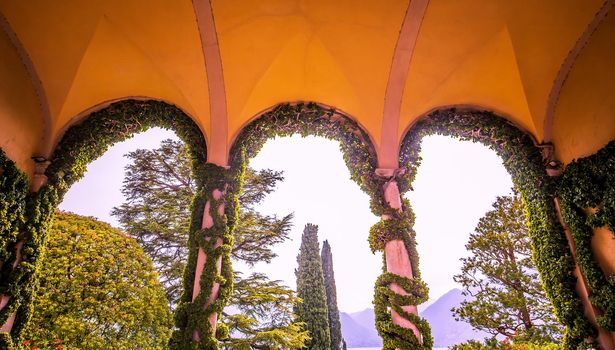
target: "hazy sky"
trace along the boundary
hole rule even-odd
[[[319,225],[319,240],[327,239],[331,245],[333,256],[339,308],[347,312],[359,311],[371,306],[374,280],[381,273],[382,261],[380,253],[372,254],[367,240],[370,227],[379,220],[369,209],[369,199],[351,179],[336,142],[320,138],[295,136],[270,140],[249,164],[256,169],[268,168],[284,171],[285,179],[272,194],[267,197],[259,209],[264,213],[283,215],[293,212],[295,216],[291,239],[275,248],[279,256],[270,264],[259,264],[254,269],[266,273],[273,279],[281,280],[294,289],[295,285],[294,270],[303,227],[307,222]],[[424,139],[422,151],[423,162],[413,185],[414,190],[405,195],[411,200],[417,219],[415,224],[422,275],[429,286],[431,299],[435,299],[456,286],[452,278],[460,269],[459,258],[466,255],[465,244],[478,219],[490,208],[497,195],[509,194],[512,183],[500,160],[494,152],[479,144],[458,141],[447,137],[433,136]],[[123,179],[123,168],[128,163],[123,155],[138,148],[155,148],[163,138],[175,137],[172,132],[154,129],[112,147],[105,155],[91,164],[85,177],[71,188],[59,208],[81,214],[94,216],[117,227],[117,222],[109,214],[111,208],[124,202],[120,190]],[[237,270],[248,272],[247,267],[236,265]]]

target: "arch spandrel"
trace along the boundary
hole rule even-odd
[[[27,4],[16,2],[3,2],[0,9],[11,24],[31,56],[49,100],[49,107],[54,123],[54,137],[80,112],[105,101],[115,100],[127,96],[152,96],[161,100],[170,101],[197,118],[201,128],[209,131],[209,100],[207,81],[198,28],[192,3],[188,1],[168,2],[162,1],[148,2],[146,7],[139,0],[125,2],[92,1],[87,3],[75,2],[52,3],[43,1]]]
[[[532,131],[535,129],[531,119],[523,88],[523,84],[516,65],[515,54],[499,3],[489,1],[461,2],[429,2],[420,30],[429,34],[418,38],[409,70],[403,97],[399,128],[400,133],[422,113],[442,105],[480,105],[504,111],[508,115],[513,115],[518,118],[517,123]]]
[[[24,171],[27,175],[31,176],[34,170],[34,164],[31,159],[33,155],[38,154],[41,150],[45,133],[46,122],[42,114],[38,97],[30,76],[19,54],[5,31],[0,28],[0,75],[2,82],[0,86],[0,146],[6,153],[8,157],[16,162],[18,167]]]
[[[611,13],[604,20],[592,35],[576,60],[561,90],[553,119],[553,141],[556,146],[555,151],[558,158],[566,164],[575,159],[585,157],[594,153],[615,138],[615,71],[612,66],[615,61],[615,16]]]
[[[204,145],[209,144],[208,136],[198,118],[190,114],[180,106],[174,105],[171,101],[145,96],[125,96],[99,103],[76,114],[61,126],[63,127],[57,130],[53,136],[53,138],[50,142],[50,147],[46,153],[52,155],[55,149],[62,141],[67,131],[85,121],[93,115],[100,113],[106,113],[105,109],[112,109],[113,105],[120,104],[131,104],[145,106],[142,110],[144,114],[147,110],[147,105],[152,105],[156,104],[163,105],[176,110],[173,114],[177,111],[180,111],[182,116],[187,117],[198,129],[204,140]],[[163,125],[154,125],[155,123],[147,127],[160,127],[167,128]],[[135,111],[140,111],[136,107]],[[172,127],[171,130],[175,131]]]
[[[582,7],[575,1],[546,1],[527,3],[481,1],[467,2],[430,1],[424,17],[407,78],[399,127],[400,133],[422,113],[442,105],[469,104],[484,106],[511,116],[514,122],[532,133],[536,139],[543,140],[543,121],[551,87],[561,65],[568,53],[602,4],[599,0],[585,2]],[[540,20],[546,12],[550,13],[548,19]]]
[[[393,53],[408,1],[387,1],[335,2],[318,0],[314,1],[247,1],[213,1],[212,5],[216,23],[225,78],[229,120],[229,138],[233,137],[241,126],[260,111],[283,101],[321,101],[352,114],[367,127],[374,138],[379,141],[384,95]]]

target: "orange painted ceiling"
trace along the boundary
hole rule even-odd
[[[227,133],[216,137],[226,150],[244,124],[278,102],[315,101],[338,108],[356,119],[368,132],[378,149],[389,138],[399,142],[404,132],[417,118],[434,109],[446,106],[470,106],[497,111],[534,135],[536,139],[563,143],[559,156],[566,161],[584,151],[570,142],[583,143],[583,136],[600,140],[593,148],[615,136],[615,124],[609,124],[606,131],[591,129],[596,120],[615,120],[612,82],[615,77],[615,33],[613,1],[589,0],[496,1],[492,0],[210,0],[87,0],[35,0],[29,1],[1,0],[0,72],[4,87],[0,86],[0,120],[15,129],[28,128],[31,132],[14,144],[35,144],[29,152],[47,153],[68,126],[88,112],[112,101],[133,97],[159,99],[174,104],[195,119],[211,142],[213,131]],[[569,139],[580,124],[582,135],[578,141]],[[11,92],[21,91],[22,101],[14,101]],[[384,113],[387,103],[398,113]],[[207,18],[213,18],[214,33],[208,26]],[[0,147],[9,142],[0,138]],[[581,120],[580,113],[591,116]],[[403,31],[413,26],[419,30]],[[379,149],[380,153],[397,151]]]

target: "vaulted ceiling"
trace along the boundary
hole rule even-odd
[[[229,146],[243,125],[267,109],[281,102],[313,101],[338,108],[357,120],[369,132],[384,166],[395,167],[397,148],[405,130],[428,111],[448,106],[464,106],[493,110],[533,134],[538,141],[554,142],[558,157],[565,162],[593,152],[615,137],[615,17],[612,0],[544,0],[540,1],[448,0],[295,0],[212,0],[32,1],[0,0],[0,66],[0,145],[27,170],[32,154],[48,155],[67,127],[92,111],[114,101],[129,98],[159,99],[178,106],[198,123],[207,137],[211,160],[222,164]]]

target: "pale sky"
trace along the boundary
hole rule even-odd
[[[249,164],[256,169],[268,168],[284,171],[285,180],[279,184],[275,192],[268,196],[259,208],[264,213],[282,216],[290,212],[295,214],[294,225],[288,241],[275,247],[278,257],[270,264],[259,264],[255,269],[285,283],[294,289],[296,260],[304,225],[309,222],[319,226],[319,238],[329,240],[333,255],[339,309],[346,312],[356,312],[372,306],[373,285],[382,268],[381,253],[372,254],[367,241],[370,227],[379,220],[369,209],[369,199],[350,178],[337,143],[323,138],[294,136],[270,140]],[[434,300],[456,286],[452,278],[461,269],[459,259],[467,254],[464,245],[480,217],[489,210],[496,196],[509,194],[512,183],[500,160],[494,152],[481,145],[440,136],[424,138],[422,152],[423,161],[413,185],[414,191],[407,193],[417,217],[415,225],[422,276],[430,288],[430,299]],[[112,207],[120,205],[123,201],[121,190],[126,159],[123,155],[138,148],[156,148],[163,138],[177,138],[171,131],[154,129],[112,147],[99,159],[91,163],[84,178],[71,188],[59,208],[84,215],[94,216],[117,227],[117,221],[109,215]],[[246,266],[236,265],[236,269],[249,273]]]

